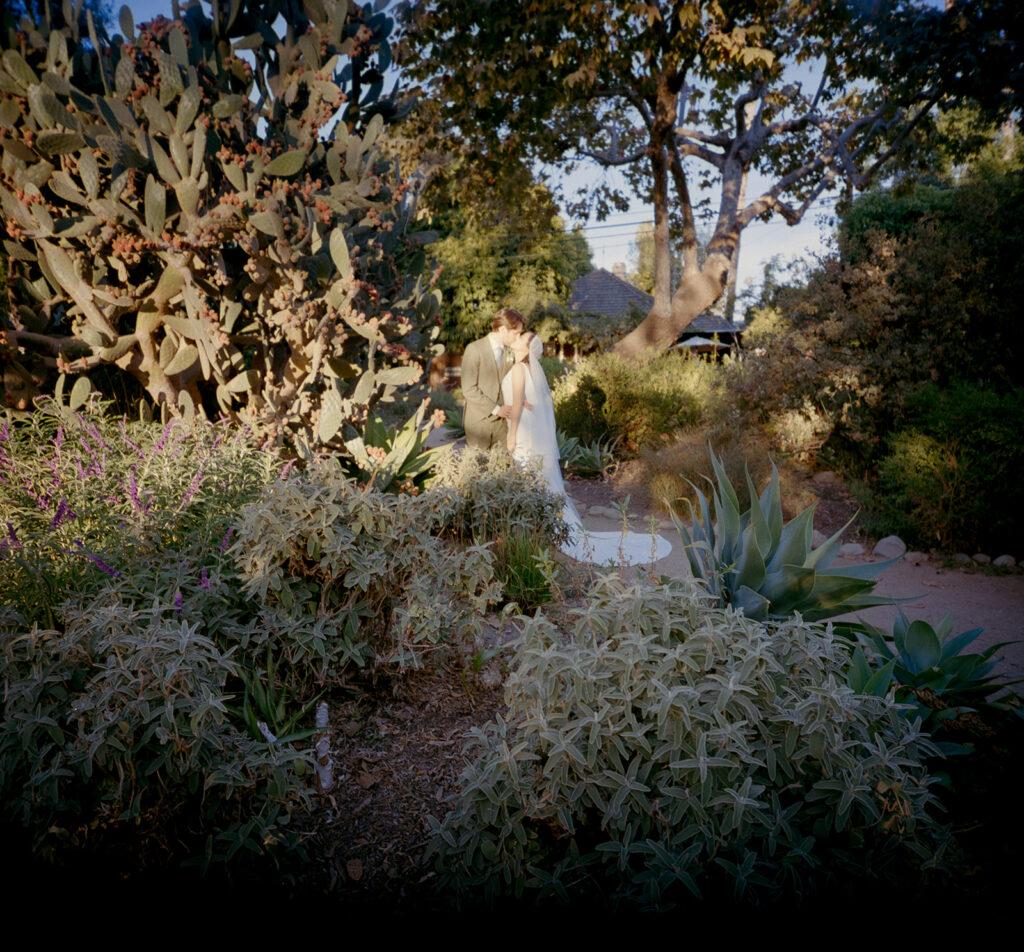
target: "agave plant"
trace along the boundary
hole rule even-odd
[[[874,653],[878,668],[870,678],[888,682],[885,672],[897,683],[897,699],[914,705],[915,711],[931,730],[979,705],[989,705],[989,697],[1010,684],[992,673],[999,660],[992,657],[1006,642],[994,645],[979,653],[963,654],[964,650],[975,641],[984,629],[976,628],[953,635],[952,615],[947,614],[936,628],[922,620],[909,621],[901,609],[894,623],[891,636],[874,626],[863,625],[858,633],[859,639]],[[856,688],[868,670],[865,664],[857,663],[858,672],[850,683]]]
[[[341,458],[341,465],[351,477],[369,484],[382,491],[407,491],[424,486],[439,455],[449,450],[448,446],[425,448],[425,441],[434,424],[433,419],[427,420],[425,416],[429,401],[424,400],[414,414],[399,429],[389,429],[376,414],[369,417],[361,434],[346,441],[345,446],[350,458]]]
[[[615,451],[621,438],[608,441],[604,440],[595,440],[589,443],[580,443],[576,446],[572,455],[567,461],[567,468],[573,475],[589,479],[602,479],[615,469],[616,463]]]
[[[737,494],[720,461],[712,451],[711,460],[714,471],[712,502],[695,486],[699,515],[687,499],[693,526],[688,526],[673,511],[672,518],[683,542],[692,573],[724,605],[733,605],[754,620],[784,619],[798,612],[806,622],[814,622],[877,605],[896,604],[899,600],[872,594],[876,577],[896,559],[876,563],[830,568],[848,523],[818,548],[812,549],[813,505],[784,525],[778,472],[773,463],[773,474],[768,486],[759,497],[748,472],[751,506],[741,513]]]

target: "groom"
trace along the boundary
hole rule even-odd
[[[513,363],[507,350],[524,329],[524,320],[518,312],[510,308],[501,308],[494,317],[490,334],[469,344],[464,353],[462,364],[462,389],[465,400],[464,423],[467,446],[487,450],[496,445],[505,446],[507,434],[507,421],[512,411],[510,406],[502,403],[501,381]]]

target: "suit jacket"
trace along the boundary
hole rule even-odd
[[[507,438],[507,421],[493,415],[494,407],[502,405],[501,381],[508,367],[499,372],[488,336],[468,344],[464,353],[462,364],[462,388],[465,401],[464,422],[467,445],[482,449],[488,449],[495,445],[504,445]]]

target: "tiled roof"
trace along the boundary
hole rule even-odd
[[[645,315],[653,306],[653,297],[604,269],[598,269],[581,277],[575,282],[569,305],[570,310],[581,315],[602,315],[614,317],[624,316],[632,308]],[[700,314],[685,330],[684,334],[697,334],[710,335],[718,333],[738,333],[740,328],[723,317],[708,313]]]

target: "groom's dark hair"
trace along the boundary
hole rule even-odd
[[[525,322],[523,316],[513,308],[506,307],[499,310],[495,315],[492,322],[492,331],[496,332],[503,328],[523,330],[525,326]]]

